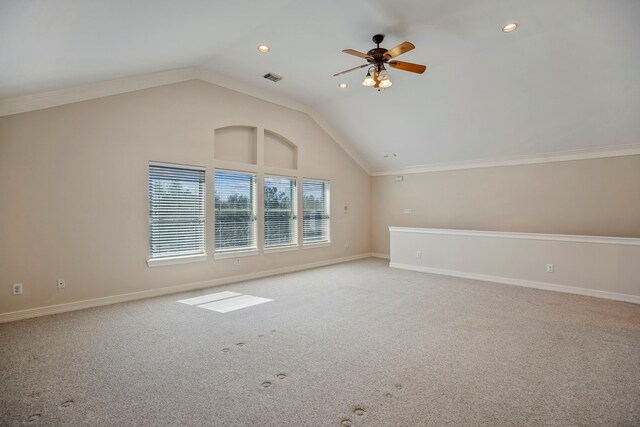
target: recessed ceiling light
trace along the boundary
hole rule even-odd
[[[518,23],[513,22],[506,25],[502,28],[502,32],[507,33],[511,32],[517,29],[518,27]]]
[[[338,88],[345,89],[349,86],[348,85],[347,83],[340,83],[338,86],[340,87]]]
[[[270,47],[265,45],[260,45],[259,47],[258,45],[258,50],[263,53],[267,53],[270,52]]]

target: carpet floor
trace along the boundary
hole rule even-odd
[[[640,305],[415,272],[390,269],[385,261],[371,258],[292,274],[0,325],[0,425],[201,426],[514,426],[640,426]],[[267,298],[272,301],[222,314],[176,301],[226,291]]]

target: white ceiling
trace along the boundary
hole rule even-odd
[[[561,152],[640,143],[640,1],[634,0],[327,0],[320,2],[293,0],[248,1],[174,0],[0,0],[0,99],[114,78],[170,69],[201,65],[218,73],[305,104],[325,119],[348,147],[373,172],[419,166]],[[378,31],[387,35],[383,47],[389,48],[407,39],[418,47],[398,59],[427,65],[429,69],[423,76],[390,69],[394,87],[381,93],[361,86],[365,69],[334,79],[333,74],[360,64],[360,59],[339,52],[347,47],[365,52],[374,46],[370,37]],[[516,32],[504,35],[499,29],[511,20],[521,23]],[[275,84],[260,77],[270,71],[285,77]],[[257,46],[264,43],[273,48],[270,54],[259,54]],[[347,90],[337,89],[339,81],[350,84]],[[397,153],[397,158],[383,159],[384,153]]]

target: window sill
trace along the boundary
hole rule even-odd
[[[197,255],[190,255],[184,256],[170,257],[151,259],[147,260],[148,267],[153,267],[170,265],[206,261],[208,260],[208,255],[204,254],[199,254]]]
[[[296,244],[294,245],[279,246],[264,248],[262,253],[266,254],[277,253],[282,252],[295,251],[299,249],[299,245]]]
[[[330,241],[327,241],[323,242],[311,243],[303,244],[303,249],[311,249],[323,247],[327,247],[331,246],[332,242]]]
[[[214,253],[214,259],[225,259],[243,257],[259,255],[259,249],[247,249],[249,250],[228,251],[222,252],[218,252]]]

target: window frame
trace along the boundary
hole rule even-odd
[[[213,174],[213,216],[214,231],[213,234],[213,247],[214,259],[220,259],[233,258],[256,255],[259,255],[259,243],[258,235],[259,231],[258,222],[258,199],[257,195],[258,181],[258,174],[255,172],[231,169],[215,168]],[[219,173],[227,173],[248,176],[252,178],[251,189],[251,199],[253,230],[253,245],[248,247],[224,248],[219,250],[216,246],[217,242],[216,234],[219,227],[217,225],[218,209],[216,205],[216,175]]]
[[[203,166],[150,161],[147,166],[147,239],[148,243],[147,264],[149,267],[205,261],[208,259],[207,248],[207,221],[206,180],[206,167]],[[160,168],[184,170],[201,174],[200,189],[199,189],[202,199],[200,200],[202,209],[202,244],[201,251],[189,254],[183,254],[163,256],[153,256],[152,247],[153,246],[152,239],[152,205],[153,201],[151,197],[151,172],[152,168]]]
[[[329,179],[307,178],[302,177],[302,183],[301,187],[302,197],[302,239],[303,249],[310,248],[315,248],[329,246],[332,244],[331,233],[331,183]],[[305,210],[304,205],[305,201],[304,194],[304,185],[305,181],[320,182],[324,184],[324,193],[327,219],[326,234],[326,240],[315,241],[307,242],[305,238],[304,227],[304,214]]]
[[[263,190],[262,217],[263,233],[262,249],[264,253],[272,253],[296,250],[299,248],[299,234],[298,229],[299,225],[298,184],[299,179],[295,176],[270,174],[266,173],[263,176],[262,188]],[[267,210],[265,196],[266,182],[268,178],[279,179],[286,179],[291,181],[292,185],[290,193],[292,198],[291,203],[291,210],[290,208],[293,223],[291,227],[293,234],[293,238],[289,243],[273,245],[267,246]]]

